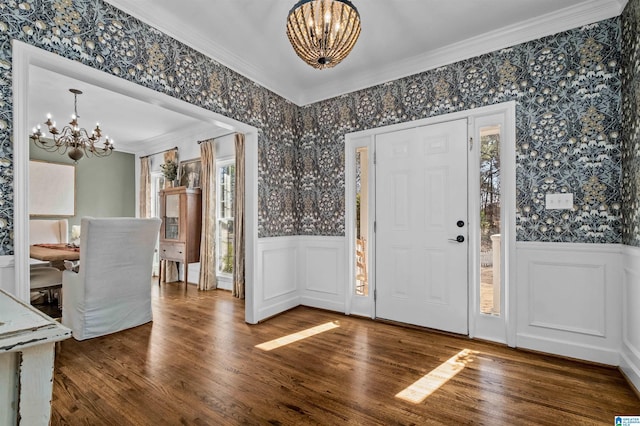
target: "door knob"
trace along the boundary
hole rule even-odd
[[[465,241],[465,239],[463,235],[459,235],[454,239],[450,238],[449,241],[461,243]]]

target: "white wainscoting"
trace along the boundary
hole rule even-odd
[[[307,236],[298,238],[300,254],[299,272],[300,282],[300,305],[325,309],[345,313],[345,292],[347,286],[345,282],[345,270],[346,262],[344,237],[319,237]]]
[[[0,289],[4,290],[9,293],[14,295],[16,294],[15,277],[15,272],[14,255],[6,255],[4,256],[0,256]]]
[[[613,365],[619,365],[619,351],[621,343],[622,316],[620,307],[622,303],[622,264],[621,259],[622,245],[519,242],[516,246],[517,254],[517,327],[516,346],[529,349]]]
[[[299,305],[314,307],[345,313],[345,237],[306,236],[285,237],[263,238],[258,239],[258,273],[256,289],[256,299],[259,315],[258,322]]]
[[[622,312],[622,338],[620,368],[634,385],[637,390],[640,390],[640,247],[624,246],[623,253],[623,257]]]
[[[299,294],[297,269],[298,259],[297,237],[276,237],[272,238],[258,238],[257,274],[254,299],[258,308],[256,321],[260,321],[299,305]]]

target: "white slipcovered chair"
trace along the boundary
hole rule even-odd
[[[80,265],[77,273],[69,270],[63,271],[63,292],[62,323],[72,329],[73,337],[78,340],[82,340],[108,334],[143,324],[152,320],[151,302],[152,262],[161,221],[157,218],[147,219],[125,218],[92,218],[86,217],[81,220],[82,233],[80,239]]]
[[[33,219],[29,221],[30,230],[29,237],[31,245],[36,244],[65,243],[68,243],[68,219],[48,220]]]

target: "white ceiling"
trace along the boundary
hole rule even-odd
[[[188,116],[86,83],[36,66],[31,66],[29,70],[29,107],[28,116],[29,124],[33,127],[39,124],[44,131],[48,128],[44,123],[49,112],[60,130],[69,122],[74,111],[74,96],[68,90],[72,88],[82,90],[82,94],[78,96],[78,107],[79,124],[90,132],[99,121],[104,136],[109,136],[114,142],[116,150],[131,152],[144,152],[144,142],[169,134],[179,133],[185,129],[204,125],[201,121]]]
[[[406,76],[505,47],[618,15],[622,12],[627,0],[353,0],[361,15],[362,33],[351,54],[336,67],[323,70],[314,69],[297,57],[289,43],[285,31],[286,16],[296,0],[107,0],[107,2],[170,35],[298,105],[304,105]],[[33,66],[30,72],[29,123],[33,126],[44,121],[47,113],[51,112],[60,129],[73,111],[73,96],[67,89],[75,88],[85,92],[77,98],[81,125],[89,130],[99,121],[104,132],[115,140],[116,149],[132,152],[145,152],[142,142],[204,124],[196,119]]]
[[[352,0],[361,15],[362,32],[351,54],[334,68],[319,70],[312,68],[297,57],[289,43],[285,30],[286,18],[295,0],[105,0],[117,7],[211,57],[298,105],[303,105],[343,94],[456,61],[621,14],[627,0]]]

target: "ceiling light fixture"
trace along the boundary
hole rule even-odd
[[[287,35],[295,51],[299,57],[314,68],[321,69],[333,67],[339,63],[350,53],[358,38],[361,30],[360,23],[360,16],[355,6],[348,0],[301,0],[292,7],[287,18]]]
[[[44,135],[39,125],[33,129],[30,138],[34,141],[35,145],[49,152],[59,151],[63,154],[68,152],[68,156],[76,163],[84,156],[90,157],[94,156],[99,157],[109,156],[112,152],[114,148],[113,141],[106,135],[103,148],[95,145],[101,142],[101,130],[98,122],[90,136],[86,129],[80,127],[78,122],[79,116],[77,112],[77,96],[83,93],[77,89],[69,89],[70,92],[74,94],[74,112],[68,125],[61,130],[56,129],[56,123],[51,120],[51,115],[47,114],[47,120],[44,124],[48,126],[48,130],[52,135],[54,140],[48,139],[41,139]]]

